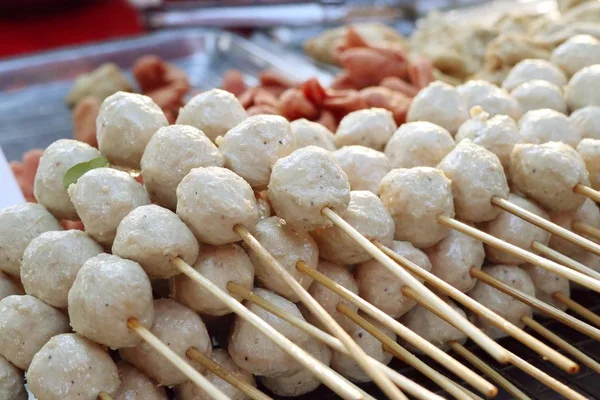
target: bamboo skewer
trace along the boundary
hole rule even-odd
[[[187,276],[225,304],[237,315],[248,322],[262,333],[266,335],[292,357],[310,371],[327,386],[344,399],[362,399],[366,396],[360,389],[320,362],[278,332],[270,325],[259,317],[254,314],[249,312],[242,304],[223,291],[207,278],[200,274],[193,268],[180,258],[173,258],[170,263]]]
[[[279,263],[244,226],[238,224],[234,227],[234,231],[241,236],[244,243],[256,253],[264,264],[268,265],[274,273],[288,285],[300,299],[300,300],[307,308],[322,324],[328,328],[333,335],[340,339],[346,348],[350,351],[351,355],[366,374],[370,376],[373,380],[382,390],[387,396],[393,399],[406,399],[406,397],[392,382],[388,377],[379,370],[373,367],[368,359],[367,355],[347,333],[298,282],[295,278],[284,269]]]
[[[400,337],[454,373],[482,393],[488,397],[494,396],[497,390],[494,386],[443,351],[432,344],[362,298],[318,271],[309,267],[304,262],[297,262],[297,269],[301,272],[311,277],[317,282],[321,284],[348,301],[355,305],[361,310],[379,322],[393,331]]]
[[[455,326],[477,343],[489,354],[498,361],[503,363],[508,361],[508,356],[506,350],[500,346],[430,290],[424,286],[421,282],[397,264],[388,256],[362,235],[358,231],[330,209],[326,207],[322,210],[322,214],[332,221],[335,225],[341,229],[359,245],[391,272],[407,286],[423,297],[425,301],[433,305],[441,310],[453,318],[456,324]]]
[[[538,242],[532,242],[531,249],[548,259],[557,263],[559,263],[569,268],[591,277],[595,279],[600,280],[600,273],[594,270],[575,260],[574,260],[551,248]]]
[[[211,372],[254,400],[272,400],[272,398],[268,396],[249,383],[238,378],[223,368],[217,363],[195,348],[191,348],[187,350],[186,355],[189,359],[193,360],[201,364]]]
[[[103,392],[100,392],[98,395],[98,399],[101,400],[113,400],[112,396],[107,393]]]
[[[563,294],[559,292],[552,293],[552,298],[556,301],[560,302],[573,311],[596,325],[600,327],[600,316],[590,310],[582,305],[569,298]]]
[[[577,222],[573,222],[571,226],[574,231],[591,237],[597,240],[600,240],[600,229],[594,227],[589,225],[582,222],[576,221]]]
[[[587,186],[580,184],[578,184],[574,189],[575,192],[579,194],[589,198],[599,204],[600,200],[600,192],[597,191]]]
[[[163,343],[147,329],[140,324],[135,318],[131,318],[127,322],[128,327],[134,331],[138,335],[147,343],[162,355],[174,366],[189,379],[200,388],[210,395],[214,400],[230,400],[228,396],[227,396],[217,388],[200,373]]]

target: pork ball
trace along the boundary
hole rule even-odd
[[[371,108],[351,112],[344,117],[341,121],[334,137],[335,143],[338,148],[351,145],[360,145],[381,151],[397,128],[392,112],[382,108]]]
[[[385,154],[389,160],[392,168],[409,168],[421,166],[435,167],[443,157],[453,149],[455,145],[455,141],[446,129],[432,123],[424,121],[404,123],[393,135],[385,147]]]
[[[435,81],[419,92],[414,98],[408,111],[407,118],[407,122],[426,121],[431,122],[440,126],[446,129],[453,135],[457,132],[459,126],[469,118],[467,101],[455,88],[448,84],[440,81]]]
[[[530,111],[542,109],[551,109],[563,114],[568,113],[566,100],[560,87],[550,82],[542,80],[531,80],[516,87],[510,94],[518,103],[522,114],[526,114]]]
[[[176,123],[194,126],[202,131],[214,142],[218,136],[223,136],[229,130],[237,125],[247,118],[247,113],[235,95],[220,89],[213,89],[195,96],[180,110]]]
[[[577,151],[585,163],[589,174],[590,183],[593,189],[600,190],[600,139],[583,139],[577,146]]]
[[[561,293],[567,297],[570,297],[570,284],[568,279],[558,275],[538,266],[530,264],[527,264],[522,267],[529,275],[533,282],[535,287],[535,297],[564,311],[568,308],[563,303],[555,301],[552,296],[553,293],[557,292]]]
[[[367,355],[384,364],[388,364],[392,358],[392,354],[384,351],[382,343],[363,328],[357,325],[355,325],[348,333],[351,337]],[[371,377],[365,373],[355,360],[351,356],[335,351],[334,350],[331,359],[331,367],[340,374],[352,381],[357,382],[367,382],[371,381]],[[361,312],[359,312],[363,318],[367,320],[386,335],[395,341],[397,336],[392,330],[369,317]]]
[[[120,385],[113,397],[113,400],[169,400],[164,389],[156,384],[152,379],[130,364],[121,360],[117,365],[120,381]]]
[[[498,157],[493,153],[481,146],[476,144],[469,140],[462,140],[437,166],[452,183],[452,192],[454,199],[454,205],[457,217],[468,221],[477,222],[489,221],[497,217],[499,210],[490,202],[493,197],[507,198],[509,191],[507,180],[501,163]]]
[[[148,205],[139,207],[130,212],[119,224],[112,248],[113,254],[135,261],[140,264],[147,274],[153,278],[167,279],[179,273],[179,270],[170,263],[171,258],[179,257],[189,264],[194,263],[198,257],[199,246],[193,234],[174,212],[156,205]]]
[[[568,83],[565,90],[566,97],[569,108],[572,111],[588,106],[600,106],[600,64],[596,64],[584,68],[575,73]]]
[[[58,221],[42,205],[31,203],[25,203],[8,207],[0,210],[0,271],[20,280],[20,274],[21,262],[24,251],[33,239],[44,232],[50,231],[63,230]]]
[[[377,194],[379,193],[379,185],[381,180],[391,169],[389,160],[384,153],[362,146],[345,146],[333,153],[336,160],[345,172],[347,176],[352,190],[367,190]]]
[[[394,274],[376,260],[373,260],[368,262],[360,264],[354,269],[355,276],[358,283],[360,296],[376,307],[390,315],[393,318],[399,318],[411,309],[416,303],[402,294],[401,290],[404,285]],[[393,251],[420,267],[428,271],[432,270],[432,266],[426,254],[408,242],[395,241],[390,247]]]
[[[205,246],[201,254],[192,266],[197,271],[227,293],[227,283],[233,282],[249,290],[253,289],[254,275],[254,268],[250,259],[241,247],[236,244],[231,244],[220,246]],[[229,314],[232,310],[223,303],[184,274],[180,274],[173,279],[173,297],[185,305],[203,314],[218,316]],[[230,293],[236,300],[241,301],[242,297],[235,293]]]
[[[111,246],[115,236],[117,228],[123,218],[131,211],[137,207],[149,204],[150,200],[143,186],[135,180],[132,176],[125,172],[109,168],[98,168],[87,172],[79,178],[77,183],[69,185],[68,192],[78,214],[85,227],[85,231],[94,239],[104,246]]]
[[[572,147],[560,142],[550,142],[541,145],[531,144],[520,144],[516,145],[511,156],[510,171],[512,178],[511,180],[520,191],[548,210],[556,212],[574,210],[581,206],[586,198],[572,191],[577,184],[589,185],[589,175],[584,161]]]
[[[426,340],[445,351],[449,350],[448,342],[455,341],[464,344],[467,339],[466,335],[461,331],[433,313],[423,306],[417,305],[401,318],[401,323],[408,328]],[[446,300],[447,303],[457,312],[466,318],[465,312],[452,301]],[[402,342],[409,350],[417,353],[421,353],[421,351],[408,343]]]
[[[290,125],[284,117],[272,115],[255,115],[246,119],[228,131],[219,143],[219,147],[225,159],[225,166],[243,178],[255,189],[261,190],[267,187],[273,166],[280,158],[287,156],[295,150],[295,138]]]
[[[2,272],[0,272],[0,301],[6,297],[13,295],[20,295],[25,293],[20,285],[19,285],[17,280],[15,280]]]
[[[256,386],[254,376],[250,373],[245,371],[237,366],[230,357],[226,350],[222,349],[213,349],[210,358],[228,373],[236,378],[253,386]],[[175,389],[175,400],[209,400],[213,398],[210,395],[193,383],[188,381],[178,385]],[[248,398],[245,394],[236,389],[232,385],[215,375],[211,372],[207,372],[205,376],[209,382],[210,382],[232,400],[247,400]]]
[[[184,177],[177,189],[177,214],[194,234],[198,241],[214,245],[221,245],[235,242],[241,240],[238,234],[233,231],[234,227],[239,224],[252,229],[258,220],[255,197],[251,187],[246,181],[228,169],[217,167],[193,168],[189,174]]]
[[[331,226],[332,224],[321,212],[324,207],[328,207],[340,216],[344,213],[350,201],[350,185],[346,174],[336,161],[332,153],[315,146],[309,146],[295,151],[290,155],[279,160],[273,168],[269,185],[269,198],[277,215],[297,230],[308,231],[321,227]]]
[[[517,120],[521,114],[517,101],[504,89],[498,87],[492,83],[482,80],[470,80],[455,88],[466,100],[469,111],[472,107],[479,106],[491,116],[500,115],[505,115]]]
[[[443,215],[454,217],[454,210],[451,186],[451,181],[439,170],[428,167],[416,167],[409,169],[395,169],[385,176],[380,185],[380,198],[384,206],[392,216],[395,224],[395,239],[408,241],[420,248],[430,247],[448,235],[449,229],[438,223],[438,216]]]
[[[60,400],[69,399],[96,400],[100,392],[104,392],[112,396],[116,393],[120,383],[117,367],[111,358],[101,346],[76,334],[60,334],[50,339],[34,357],[27,374],[28,385],[33,395],[39,400]]]
[[[147,144],[158,129],[169,125],[166,117],[160,107],[149,97],[139,94],[122,92],[118,92],[103,100],[96,122],[97,139],[100,152],[113,163],[124,167],[139,168],[141,159]]]
[[[502,84],[503,88],[509,91],[511,91],[521,84],[535,79],[548,81],[561,87],[567,84],[567,79],[563,71],[549,61],[538,59],[525,59],[516,64],[510,71]]]
[[[335,151],[336,147],[334,135],[331,131],[321,124],[316,122],[310,121],[304,118],[303,118],[290,122],[290,126],[295,137],[296,143],[296,149],[306,147],[312,145],[331,151]]]
[[[34,356],[51,337],[69,331],[69,320],[63,313],[32,296],[26,295],[14,295],[7,297],[0,301],[0,354],[13,364],[23,370],[27,370]]]
[[[24,384],[24,373],[4,358],[5,357],[0,356],[0,398],[8,400],[28,400],[28,394]]]
[[[225,163],[225,159],[219,150],[202,131],[187,125],[172,125],[159,129],[148,144],[141,160],[141,168],[145,186],[152,202],[175,211],[177,202],[176,189],[183,178],[189,173],[192,168],[216,166],[223,167]]]
[[[136,318],[143,327],[150,328],[152,324],[154,313],[152,302],[152,288],[147,275],[138,263],[108,254],[101,254],[88,260],[81,268],[68,295],[68,308],[71,325],[76,332],[94,341],[114,349],[124,347],[132,347],[138,344],[141,339],[127,327],[128,318]]]
[[[479,280],[475,286],[468,294],[472,298],[518,327],[523,328],[525,324],[520,321],[523,316],[532,316],[532,311],[531,307],[512,297],[503,293]],[[503,282],[531,296],[535,296],[535,287],[533,282],[527,272],[518,266],[505,265],[483,266],[482,271]],[[469,318],[487,334],[494,338],[505,336],[504,331],[494,326],[485,319],[477,314],[472,313]]]
[[[248,322],[236,316],[229,341],[228,351],[236,365],[249,372],[259,376],[276,377],[289,376],[300,371],[303,367],[271,340]],[[310,340],[310,336],[306,333],[267,311],[252,303],[244,302],[249,311],[256,314],[284,336],[301,347]],[[291,315],[304,320],[301,313],[295,304],[276,294],[267,290],[256,288],[254,293],[281,308]]]
[[[553,50],[550,59],[551,62],[559,67],[569,76],[573,75],[582,68],[596,64],[600,64],[600,43],[595,37],[588,35],[576,35],[571,37]]]
[[[387,246],[391,245],[394,238],[395,229],[394,220],[379,198],[374,194],[368,191],[352,191],[350,203],[343,216],[344,220],[352,226],[365,237],[370,240],[376,240]],[[321,257],[332,262],[344,265],[356,264],[373,258],[341,229],[336,226],[327,228],[317,229],[311,233],[317,243]]]
[[[581,222],[596,228],[600,229],[600,211],[595,202],[589,199],[585,199],[584,203],[578,208],[574,210],[562,212],[554,212],[550,213],[550,218],[552,222],[568,230],[572,230],[572,224],[576,222]],[[558,251],[569,257],[584,254],[586,250],[561,238],[556,235],[552,235],[550,239],[549,246],[553,249]],[[583,235],[588,239],[593,240],[593,238]]]
[[[102,247],[93,240],[85,233],[79,230],[70,230],[66,231],[55,231],[45,232],[33,240],[24,252],[21,269],[21,280],[27,294],[31,295],[55,307],[66,309],[68,304],[68,293],[72,286],[78,272],[85,262],[89,259],[103,253]]]
[[[157,338],[183,359],[186,359],[186,352],[189,348],[193,347],[209,357],[212,349],[211,339],[203,322],[199,315],[191,309],[171,299],[159,299],[154,301],[154,322],[150,330]],[[156,381],[159,385],[172,386],[180,384],[189,379],[170,363],[165,361],[165,357],[146,342],[141,340],[135,347],[123,348],[119,349],[120,357],[133,365]],[[189,363],[201,372],[205,369],[199,363],[188,360]]]
[[[483,243],[471,237],[461,233],[455,230],[451,230],[447,236],[432,247],[425,250],[432,266],[431,272],[438,277],[457,289],[463,292],[467,292],[474,287],[476,280],[470,276],[470,269],[481,269],[485,256],[485,252]]]
[[[569,120],[565,115],[556,111],[548,109],[538,109],[526,113],[519,122],[520,133],[525,143],[541,144],[549,142],[563,142],[575,148],[581,140],[581,136],[571,127]]]
[[[34,195],[38,202],[44,206],[55,216],[59,219],[77,220],[78,216],[75,209],[63,184],[63,178],[66,172],[74,165],[92,160],[101,156],[100,152],[95,148],[85,143],[79,141],[68,139],[60,139],[45,149],[39,163],[34,182]]]
[[[318,378],[316,378],[308,369],[304,368],[298,372],[289,376],[278,377],[274,378],[264,377],[260,378],[261,383],[268,389],[275,394],[279,396],[292,397],[300,396],[314,390],[320,386],[321,382]],[[304,349],[315,358],[324,364],[329,366],[332,356],[331,350],[324,343],[312,338],[304,345]]]
[[[580,135],[582,139],[588,138],[593,139],[600,139],[600,106],[588,106],[579,109],[572,113],[569,117],[572,129],[576,131]]]
[[[303,261],[311,268],[316,268],[319,257],[319,250],[315,241],[308,233],[298,232],[291,228],[285,221],[278,217],[272,217],[258,222],[254,229],[254,236],[263,246],[281,265],[291,275],[306,289],[310,286],[313,280],[308,276],[298,271],[295,266],[299,261]],[[269,266],[264,264],[259,255],[244,244],[255,271],[257,284],[274,292],[294,302],[300,301],[298,297],[285,281],[279,278]]]

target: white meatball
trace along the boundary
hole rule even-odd
[[[600,139],[600,106],[588,106],[579,109],[572,113],[569,117],[572,129],[573,129],[583,138]]]
[[[169,400],[164,389],[156,384],[152,379],[127,362],[121,361],[117,365],[120,381],[120,385],[113,397],[113,400]]]
[[[340,216],[344,213],[350,200],[350,187],[346,173],[336,161],[332,153],[315,146],[309,146],[293,152],[290,156],[280,159],[273,168],[269,185],[269,198],[278,216],[284,219],[297,230],[308,231],[321,227],[331,226],[332,224],[321,212],[324,207],[328,207]]]
[[[225,159],[218,149],[202,131],[187,125],[171,125],[159,129],[149,142],[141,160],[141,169],[144,180],[144,184],[152,201],[164,207],[174,210],[177,203],[176,190],[183,177],[189,173],[192,168],[213,166],[224,167]]]
[[[272,378],[264,377],[260,378],[261,383],[277,396],[293,397],[300,396],[314,390],[320,386],[321,381],[313,375],[314,374],[305,368],[300,371],[289,376]],[[331,350],[323,343],[313,338],[312,338],[304,345],[304,349],[315,358],[327,366],[331,363],[332,354]]]
[[[13,364],[23,370],[27,370],[34,356],[47,341],[55,335],[69,331],[69,322],[67,317],[60,311],[29,295],[15,295],[4,298],[0,303],[0,354]]]
[[[223,90],[217,89],[213,89],[195,96],[180,110],[176,123],[190,125],[195,127],[201,130],[214,142],[218,136],[222,136],[226,134],[228,130],[232,128],[247,118],[247,113],[235,95]]]
[[[35,177],[34,186],[34,194],[38,202],[44,206],[55,216],[60,219],[77,220],[78,216],[75,209],[63,184],[63,178],[66,172],[74,165],[92,160],[101,156],[100,152],[95,148],[85,143],[79,141],[68,139],[60,139],[45,149],[39,163]]]
[[[472,268],[481,269],[485,256],[483,243],[471,237],[461,233],[455,230],[451,230],[447,236],[435,245],[425,250],[432,266],[431,272],[438,277],[462,292],[467,292],[472,289],[477,281],[469,274]]]
[[[347,330],[353,327],[355,323],[336,310],[337,303],[342,303],[354,312],[358,310],[357,306],[343,298],[321,284],[315,283],[308,290],[312,297],[316,299],[319,303],[336,321],[341,326]],[[341,286],[358,295],[359,291],[358,285],[351,271],[347,268],[327,261],[321,260],[318,265],[317,270],[321,273]],[[300,309],[308,322],[325,330],[327,330],[313,314],[304,306],[300,304]]]
[[[368,191],[351,191],[351,200],[343,216],[344,220],[352,226],[365,237],[370,240],[375,240],[387,246],[391,245],[394,238],[395,228],[394,221],[380,199],[374,194]],[[311,233],[317,243],[321,257],[332,262],[344,265],[356,264],[373,258],[341,229],[336,226],[327,228],[317,229]]]
[[[21,279],[26,293],[35,297],[55,307],[66,309],[68,304],[68,293],[72,286],[78,272],[87,260],[103,252],[102,247],[94,241],[86,234],[79,230],[45,232],[33,240],[24,252],[21,270]]]
[[[401,290],[404,285],[394,274],[376,260],[374,260],[360,264],[356,267],[354,273],[359,286],[359,295],[376,307],[390,315],[393,318],[399,318],[411,309],[416,303],[402,294]],[[425,270],[430,271],[432,267],[430,262],[426,254],[408,242],[395,241],[390,248],[395,252]]]
[[[290,126],[286,119],[280,116],[268,115],[256,115],[247,118],[239,124],[228,131],[219,143],[219,147],[225,159],[225,166],[243,178],[255,189],[261,190],[267,187],[273,165],[281,158],[287,156],[294,151],[296,145],[294,135]]]
[[[417,305],[401,318],[400,322],[405,326],[426,340],[445,351],[449,350],[448,342],[455,341],[464,344],[467,339],[466,335],[461,331],[433,313],[423,306]],[[457,312],[466,318],[465,312],[450,300],[446,300],[449,305]],[[410,350],[414,352],[421,353],[421,351],[408,343],[402,343]]]
[[[147,144],[158,129],[169,124],[166,117],[160,107],[149,97],[140,94],[121,92],[117,92],[104,100],[100,108],[96,123],[97,138],[100,152],[112,162],[121,166],[133,168],[139,168],[141,159]]]
[[[101,254],[88,260],[81,268],[68,295],[68,308],[71,325],[76,332],[88,338],[111,348],[132,347],[139,343],[140,338],[126,326],[129,318],[136,318],[142,326],[149,328],[152,324],[154,313],[152,302],[152,290],[150,282],[146,274],[138,263],[108,254]]]
[[[259,376],[275,377],[288,376],[299,372],[303,367],[269,338],[243,319],[236,316],[229,341],[228,350],[235,364],[247,371]],[[256,314],[284,336],[301,347],[310,339],[309,335],[276,316],[254,304],[245,302],[248,311]],[[272,292],[262,289],[255,289],[254,293],[281,308],[291,315],[304,320],[298,308],[295,304]]]
[[[416,167],[411,169],[396,169],[391,171],[382,181],[380,185],[380,197],[384,206],[391,214],[395,224],[395,239],[408,241],[420,248],[430,247],[445,237],[450,232],[448,228],[438,223],[438,216],[443,215],[454,217],[454,210],[451,186],[451,181],[439,170],[428,167]]]
[[[262,245],[281,265],[291,275],[306,289],[311,285],[313,279],[297,270],[296,265],[298,261],[302,261],[312,268],[316,268],[319,256],[319,250],[315,241],[308,233],[296,232],[283,220],[277,217],[272,217],[258,222],[254,229],[254,236]],[[244,246],[254,266],[257,284],[274,292],[294,302],[300,301],[298,297],[285,281],[279,278],[275,273],[272,268],[264,264],[258,254],[249,248]]]
[[[186,351],[192,347],[210,357],[212,348],[211,339],[203,322],[199,315],[191,309],[171,299],[159,299],[154,301],[155,316],[151,331],[157,338],[183,359],[186,359]],[[159,384],[165,386],[172,386],[180,384],[189,379],[170,363],[166,361],[163,355],[157,351],[145,341],[141,341],[136,347],[122,348],[118,350],[121,357],[155,380]],[[198,363],[189,360],[187,361],[201,372],[205,369]]]
[[[441,161],[438,167],[452,182],[452,190],[456,215],[459,218],[474,222],[481,222],[494,219],[499,213],[499,209],[491,203],[491,199],[496,196],[504,199],[508,197],[509,189],[502,165],[498,157],[493,153],[469,140],[463,140]]]
[[[208,167],[206,168],[194,168],[183,179],[177,189],[177,214],[186,224],[200,242],[216,245],[228,244],[241,240],[238,234],[233,231],[234,227],[239,224],[251,229],[258,221],[255,196],[250,185],[239,176],[227,169],[216,167]]]
[[[291,122],[290,126],[295,137],[296,143],[296,149],[306,147],[312,145],[331,151],[336,151],[336,146],[333,133],[322,124],[302,118]]]
[[[595,37],[588,35],[576,35],[571,37],[553,50],[550,59],[551,62],[559,67],[569,76],[571,76],[583,68],[595,64],[600,64],[600,43]]]
[[[20,295],[24,292],[20,285],[19,285],[17,280],[14,279],[0,271],[0,301],[6,297],[13,295]]]
[[[435,167],[443,157],[455,147],[455,141],[446,129],[432,123],[424,121],[412,122],[403,124],[399,128],[393,135],[387,144],[384,151],[391,165],[391,168],[409,168],[421,166]]]
[[[559,86],[563,86],[567,83],[567,79],[564,73],[556,66],[548,61],[539,59],[525,59],[516,64],[511,70],[503,82],[502,87],[507,90],[511,91],[521,84],[535,79],[544,80],[555,84]]]
[[[11,400],[28,400],[28,394],[24,385],[24,373],[4,358],[5,357],[0,356],[0,399]]]
[[[231,244],[220,246],[205,246],[195,263],[191,264],[193,268],[224,291],[228,293],[227,284],[233,282],[249,290],[253,289],[254,275],[254,268],[249,258],[241,247],[236,244]],[[200,313],[215,316],[221,316],[231,313],[231,309],[184,274],[173,277],[173,297],[185,305]],[[230,293],[236,300],[241,301],[242,297],[235,293]]]
[[[352,190],[367,190],[377,194],[379,193],[379,185],[381,180],[391,169],[389,160],[384,153],[362,146],[345,146],[333,153],[334,157],[346,174]]]
[[[468,294],[472,298],[518,327],[524,327],[524,323],[520,322],[523,316],[532,316],[532,311],[531,307],[512,297],[503,293],[479,280],[475,286]],[[482,271],[503,282],[531,296],[535,296],[535,285],[526,271],[517,266],[503,265],[482,267]],[[489,335],[494,338],[505,336],[504,331],[494,326],[485,319],[477,314],[472,313],[469,318],[473,321]]]
[[[568,118],[563,114],[553,110],[547,109],[538,109],[526,113],[519,122],[520,133],[525,143],[541,144],[549,142],[563,142],[575,148],[581,139],[577,131],[572,129]]]
[[[21,262],[24,251],[33,239],[42,233],[49,231],[63,230],[58,221],[42,205],[31,203],[26,203],[13,206],[0,210],[0,271],[19,279],[20,275]]]
[[[585,163],[589,174],[590,183],[593,189],[600,190],[600,139],[583,139],[577,146],[577,151]]]
[[[457,132],[459,126],[469,118],[467,101],[457,90],[448,84],[440,81],[435,81],[419,92],[412,102],[408,111],[407,118],[407,122],[426,121],[434,123],[446,129],[453,135]]]
[[[584,162],[577,152],[571,147],[561,142],[550,142],[541,145],[529,144],[520,144],[516,145],[511,156],[510,172],[512,176],[511,180],[520,191],[550,211],[567,211],[577,209],[586,199],[572,190],[579,184],[589,185],[589,175]]]
[[[591,66],[583,68],[573,75],[566,87],[565,93],[569,109],[573,111],[588,106],[600,106],[600,64],[596,64]]]
[[[334,137],[335,143],[338,148],[351,145],[359,145],[372,148],[381,152],[397,127],[391,111],[381,108],[371,108],[351,112],[341,120]]]
[[[489,119],[487,112],[480,112],[470,120],[461,125],[455,137],[456,141],[460,142],[466,139],[472,140],[472,142],[485,148],[497,156],[505,170],[508,168],[510,157],[515,144],[523,142],[516,123],[511,117],[503,115],[497,115]],[[481,110],[475,110],[476,113]]]
[[[581,222],[593,227],[600,229],[600,211],[595,202],[589,199],[585,199],[584,203],[578,208],[574,210],[562,212],[556,212],[550,213],[550,218],[552,222],[568,230],[572,230],[572,224],[576,222]],[[550,239],[549,246],[553,249],[558,251],[570,257],[584,254],[586,250],[577,245],[571,243],[563,239],[556,235],[552,235]],[[588,239],[593,240],[592,238],[582,235]]]
[[[76,334],[61,334],[54,337],[47,342],[35,356],[27,373],[27,379],[30,390],[38,400],[62,400],[69,399],[96,400],[100,392],[104,392],[112,396],[116,393],[120,383],[117,367],[111,358],[101,346]]]
[[[525,114],[530,111],[541,109],[549,109],[554,110],[563,114],[567,114],[567,102],[560,87],[550,82],[542,80],[532,80],[521,84],[512,90],[511,94],[518,103],[522,114]]]
[[[232,376],[255,387],[256,385],[254,377],[251,373],[245,371],[237,366],[230,357],[226,350],[222,349],[213,349],[210,358]],[[175,400],[209,400],[213,398],[210,395],[193,383],[188,381],[178,385],[175,389]],[[217,376],[211,372],[207,372],[205,376],[209,382],[210,382],[232,400],[245,400],[249,399],[246,395],[238,390],[230,384]]]
[[[382,343],[363,328],[356,325],[348,332],[351,337],[367,355],[384,364],[388,364],[392,358],[392,354],[384,351]],[[336,351],[334,351],[331,360],[331,366],[333,369],[352,381],[359,382],[367,382],[371,381],[371,377],[364,372],[353,357]],[[396,341],[396,335],[392,330],[359,311],[360,315],[393,340]]]
[[[510,96],[506,90],[502,89],[491,83],[483,80],[470,80],[465,83],[456,87],[456,89],[466,100],[468,109],[478,106],[487,112],[490,116],[501,115],[506,115],[514,119],[518,119],[521,114],[518,103]]]
[[[119,170],[108,168],[98,168],[85,173],[76,183],[69,186],[68,192],[87,233],[94,239],[104,246],[110,246],[115,238],[117,228],[123,218],[131,211],[137,207],[151,203],[143,186],[127,173]]]
[[[568,308],[563,303],[555,301],[552,296],[553,293],[557,292],[561,293],[567,297],[570,297],[570,285],[568,279],[558,275],[538,266],[530,264],[523,265],[525,271],[529,274],[535,286],[535,295],[538,299],[550,304],[564,311]]]
[[[493,236],[523,249],[529,251],[533,242],[538,242],[546,246],[550,239],[550,233],[534,225],[507,211],[502,210],[498,216],[493,220],[480,225],[480,229]],[[522,264],[526,261],[509,253],[486,244],[485,247],[487,259],[495,263],[517,265]],[[545,219],[549,219],[549,215],[540,207],[532,201],[517,195],[509,194],[508,199],[511,203],[516,205],[532,213]]]
[[[170,258],[181,257],[186,263],[191,264],[196,261],[199,251],[199,245],[192,233],[176,214],[169,210],[156,205],[140,206],[131,212],[119,224],[112,248],[113,254],[138,262],[150,277],[155,278],[167,279],[179,273],[179,270],[170,263]]]

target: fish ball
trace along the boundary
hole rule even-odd
[[[467,101],[455,88],[448,84],[440,81],[435,81],[420,91],[414,98],[409,108],[407,115],[407,122],[426,121],[436,124],[446,129],[453,135],[457,132],[459,126],[469,118]]]
[[[507,90],[511,91],[523,83],[533,80],[544,80],[555,84],[558,86],[563,86],[567,83],[567,79],[564,73],[556,66],[549,61],[538,59],[525,59],[516,64],[511,70],[503,82],[502,87]]]
[[[345,146],[333,153],[336,160],[347,175],[352,190],[367,190],[377,194],[379,193],[379,185],[381,180],[391,169],[388,158],[381,152],[362,146]]]
[[[593,189],[598,190],[600,189],[600,139],[583,139],[577,146],[577,151],[585,163],[589,174],[590,183]]]
[[[600,64],[596,64],[584,68],[575,73],[568,83],[565,90],[566,97],[569,108],[572,111],[588,106],[600,106]]]
[[[296,149],[306,147],[312,145],[322,148],[329,151],[336,151],[336,146],[334,138],[334,134],[321,124],[316,122],[310,121],[304,118],[302,118],[289,123],[296,140]]]
[[[340,122],[334,138],[336,144],[338,148],[351,145],[360,145],[381,151],[389,140],[393,133],[397,128],[391,111],[381,108],[371,108],[350,112]]]
[[[113,400],[169,400],[164,389],[156,384],[152,379],[127,362],[122,361],[117,364],[117,366],[121,383],[117,391],[113,396]]]

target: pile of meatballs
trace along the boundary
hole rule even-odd
[[[168,398],[164,387],[173,388],[177,400],[204,399],[208,396],[127,327],[127,319],[134,318],[184,359],[189,348],[197,349],[239,378],[281,396],[297,396],[315,390],[321,382],[259,331],[241,318],[227,318],[231,310],[176,269],[170,261],[177,256],[225,291],[231,281],[254,292],[298,318],[319,326],[319,322],[298,302],[296,294],[262,262],[260,257],[240,242],[234,227],[242,224],[334,318],[368,355],[385,364],[393,358],[374,337],[335,309],[340,302],[356,312],[357,308],[295,269],[299,260],[360,296],[440,348],[446,348],[449,341],[465,342],[467,336],[402,294],[402,283],[320,212],[328,206],[370,240],[376,240],[521,327],[521,317],[534,314],[530,307],[474,279],[468,271],[479,268],[501,281],[539,299],[554,304],[552,293],[570,294],[569,281],[438,223],[439,215],[455,218],[525,250],[538,241],[600,272],[600,258],[494,206],[490,199],[498,196],[569,229],[576,220],[600,229],[600,210],[594,202],[572,191],[580,183],[600,190],[600,43],[591,37],[575,36],[556,49],[551,60],[526,60],[517,64],[500,87],[484,81],[470,81],[456,87],[435,81],[417,93],[400,128],[390,111],[378,108],[355,111],[342,118],[335,134],[320,124],[302,119],[291,121],[276,115],[248,115],[234,94],[216,89],[195,96],[180,111],[175,124],[170,125],[161,108],[145,95],[119,92],[104,99],[96,123],[98,149],[76,140],[58,140],[44,151],[35,178],[35,202],[0,210],[0,399],[25,400],[24,376],[36,400],[96,399],[101,391],[119,400]],[[243,303],[282,334],[353,382],[365,382],[370,379],[350,356],[331,350],[304,332],[251,303]],[[62,183],[66,172],[76,165],[106,156],[112,167],[90,169],[67,187]],[[194,362],[189,362],[232,399],[245,399],[245,395]],[[505,333],[450,303],[494,339]],[[60,220],[82,221],[85,231],[61,229]],[[215,343],[209,334],[214,328],[229,331],[227,340]],[[394,332],[367,318],[393,340]],[[141,171],[142,184],[129,173],[131,169]]]

